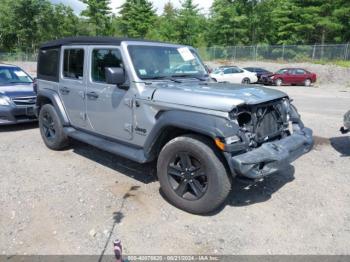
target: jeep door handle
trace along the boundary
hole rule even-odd
[[[87,92],[87,96],[90,100],[94,100],[98,99],[99,95],[95,92],[89,92],[88,94]]]
[[[70,92],[69,88],[65,87],[61,87],[63,88],[60,88],[60,91],[62,95],[68,95]]]

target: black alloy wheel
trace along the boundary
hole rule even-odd
[[[169,163],[167,172],[169,181],[172,188],[178,196],[187,200],[193,201],[201,198],[205,193],[207,189],[208,185],[208,177],[204,165],[201,164],[201,162],[188,152],[179,152],[171,162]]]
[[[42,118],[42,124],[44,136],[49,140],[54,140],[56,135],[55,124],[49,112],[45,112]]]

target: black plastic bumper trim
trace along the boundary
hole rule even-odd
[[[229,160],[232,171],[237,175],[243,176],[252,179],[258,179],[277,172],[287,166],[301,156],[311,151],[313,144],[312,130],[308,128],[303,128],[290,136],[280,140],[264,144],[260,147],[249,152],[236,156],[231,156]]]

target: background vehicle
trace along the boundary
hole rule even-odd
[[[344,126],[339,130],[344,134],[345,134],[349,132],[350,130],[350,111],[348,111],[344,116]]]
[[[14,124],[19,123],[27,122],[31,122],[36,120],[34,113],[34,108],[36,100],[36,95],[33,89],[33,79],[25,72],[20,68],[16,66],[0,64],[0,125]]]
[[[99,37],[79,37],[53,41],[43,45],[39,51],[37,84],[38,92],[36,112],[39,117],[39,127],[44,143],[53,150],[61,150],[69,143],[68,137],[76,139],[140,163],[157,161],[157,173],[162,190],[169,201],[177,207],[193,213],[206,213],[212,211],[222,204],[230,192],[232,176],[241,176],[252,181],[277,172],[312,148],[312,131],[304,127],[296,110],[285,93],[267,88],[211,82],[203,64],[193,47],[162,43]],[[181,65],[191,64],[190,68]],[[181,72],[176,73],[180,65]]]
[[[265,69],[257,67],[245,67],[247,68],[243,68],[243,69],[253,73],[256,73],[256,75],[258,78],[258,82],[261,82],[261,76],[265,75],[269,75],[273,73]]]
[[[239,84],[243,83],[244,84],[256,83],[258,81],[257,74],[248,71],[235,66],[225,66],[217,68],[210,75],[210,77],[218,82],[226,82]]]
[[[289,84],[294,85],[292,84],[310,86],[311,84],[316,82],[317,78],[316,74],[310,72],[304,69],[298,68],[286,68],[280,70],[273,74],[261,76],[261,81],[265,84],[274,84],[277,86],[285,85]]]

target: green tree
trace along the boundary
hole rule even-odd
[[[178,18],[176,24],[176,28],[178,35],[178,39],[180,43],[187,45],[198,46],[203,45],[204,41],[204,34],[207,27],[207,22],[205,16],[200,13],[200,10],[197,5],[193,3],[193,0],[184,0],[178,14]]]
[[[95,35],[107,35],[110,33],[111,27],[112,18],[111,15],[110,0],[79,0],[88,6],[87,7],[87,8],[81,12],[81,15],[88,18],[88,23],[91,25],[92,29],[92,34]]]
[[[246,15],[238,13],[240,12],[238,2],[233,2],[230,0],[214,0],[213,4],[211,8],[210,13],[209,25],[210,25],[207,37],[210,45],[221,45],[225,46],[249,43],[249,31],[247,25],[248,18]]]
[[[127,0],[120,8],[120,14],[119,25],[121,33],[125,36],[137,38],[144,38],[154,25],[156,20],[156,15],[155,11],[151,2],[146,0]]]
[[[346,0],[335,0],[334,2],[335,8],[333,12],[333,15],[339,24],[340,26],[339,31],[336,37],[335,38],[337,42],[349,42],[350,40],[350,1]]]
[[[0,2],[0,51],[3,50],[10,50],[14,48],[16,46],[17,42],[17,33],[16,35],[14,24],[11,22],[14,21],[14,16],[12,6],[13,1],[9,0],[3,0],[1,1]]]
[[[157,33],[158,39],[162,41],[174,42],[178,42],[179,36],[178,38],[178,33],[176,27],[176,25],[178,17],[178,11],[174,8],[173,4],[169,1],[169,2],[165,4],[164,8],[163,13],[159,18],[157,21],[157,27],[156,25],[155,30]]]

